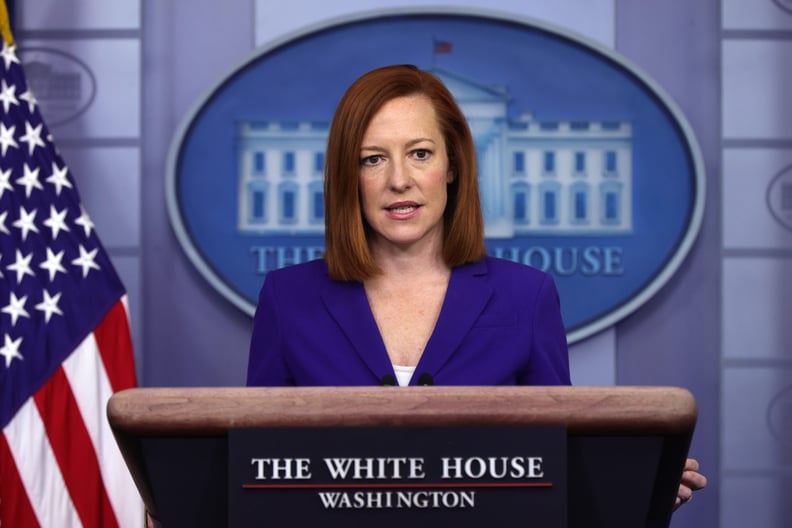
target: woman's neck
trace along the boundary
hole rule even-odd
[[[409,247],[401,247],[388,244],[379,244],[373,243],[371,247],[372,254],[381,272],[378,278],[391,278],[398,279],[403,277],[415,279],[422,277],[447,277],[451,271],[443,259],[441,246],[432,243],[413,245]]]
[[[391,253],[384,255],[375,253],[374,256],[381,273],[372,279],[389,281],[393,279],[400,280],[414,280],[448,277],[451,271],[440,255],[425,255],[395,254]]]

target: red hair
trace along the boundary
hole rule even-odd
[[[437,77],[412,65],[397,65],[376,69],[361,76],[349,87],[339,103],[330,128],[326,157],[324,194],[326,251],[325,256],[331,279],[364,281],[380,272],[371,254],[366,235],[366,224],[362,214],[359,196],[360,151],[364,135],[371,120],[385,103],[395,98],[413,95],[425,95],[432,103],[445,141],[450,171],[454,178],[448,186],[448,200],[444,216],[443,260],[451,268],[483,258],[485,254],[483,218],[478,191],[475,146],[466,120],[447,88]]]

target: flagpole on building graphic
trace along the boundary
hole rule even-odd
[[[438,54],[450,54],[453,46],[451,42],[442,40],[439,40],[435,37],[433,37],[432,56],[432,68],[434,71],[436,64],[436,58]]]
[[[11,30],[7,6],[0,0],[0,31],[3,39],[0,64],[0,527],[142,527],[144,519],[143,504],[106,420],[106,405],[111,394],[137,385],[124,287],[98,237],[94,225],[80,201],[74,177],[58,153],[24,73]]]

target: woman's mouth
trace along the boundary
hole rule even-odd
[[[411,219],[417,215],[417,212],[423,205],[413,202],[397,202],[385,207],[386,213],[392,218],[396,220],[406,220]]]
[[[394,213],[399,214],[405,214],[411,212],[415,210],[419,207],[417,204],[412,204],[410,205],[399,205],[388,207],[387,210]]]

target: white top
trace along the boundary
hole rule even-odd
[[[393,365],[393,367],[396,377],[399,386],[408,386],[413,375],[416,367],[414,366],[405,366]]]

